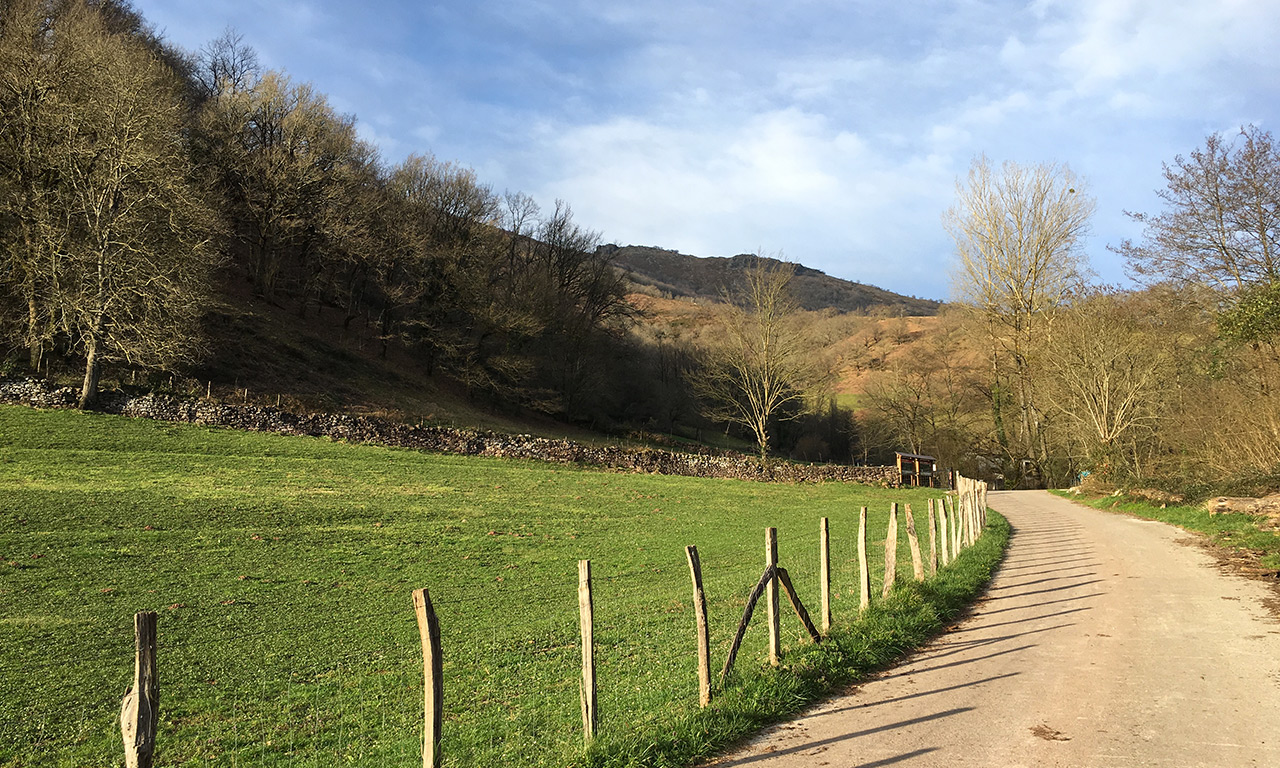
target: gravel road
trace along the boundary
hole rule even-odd
[[[743,748],[712,763],[717,767],[778,768],[796,766],[1035,766],[1280,766],[1280,624],[1265,604],[1276,596],[1266,585],[1222,572],[1209,554],[1190,544],[1190,535],[1170,526],[1090,509],[1039,491],[990,493],[989,505],[1009,518],[1014,530],[1007,558],[972,614],[907,661],[813,709],[798,719],[772,728]]]

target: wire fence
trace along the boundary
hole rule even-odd
[[[302,606],[229,598],[215,620],[191,618],[181,603],[160,609],[157,648],[161,701],[156,765],[249,766],[419,765],[422,759],[423,657],[407,590],[346,595]],[[492,580],[451,581],[430,593],[440,625],[444,680],[442,765],[557,765],[582,748],[579,693],[582,648],[574,562],[524,577],[520,570],[491,569]],[[119,709],[134,663],[132,613],[122,604],[118,622],[24,628],[19,642],[6,642],[0,657],[0,700],[19,704],[0,715],[0,766],[114,766],[120,763]],[[699,704],[692,587],[683,551],[653,554],[642,564],[593,561],[594,630],[601,732],[622,733]],[[723,660],[765,558],[711,554],[702,558],[714,664]],[[816,517],[811,526],[784,529],[779,540],[780,558],[816,623],[820,625],[819,530]],[[831,599],[837,623],[857,619],[859,595],[856,518],[833,526],[831,534]],[[738,665],[759,666],[766,657],[768,634],[758,626],[747,633]],[[870,541],[874,596],[878,598],[884,542]],[[784,622],[783,646],[809,642],[799,622]],[[899,578],[911,578],[906,536],[899,536]],[[929,530],[922,513],[915,519],[927,558]],[[757,539],[759,531],[742,531],[742,539]],[[763,551],[745,543],[740,552]],[[37,684],[54,677],[60,685]]]

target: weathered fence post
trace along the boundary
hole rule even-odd
[[[928,506],[929,545],[930,551],[929,561],[930,567],[930,576],[936,576],[938,568],[938,553],[936,535],[935,499],[928,499]]]
[[[908,503],[905,507],[906,528],[913,569],[913,574],[917,582],[924,582],[925,576],[922,555],[912,509]]]
[[[756,604],[760,596],[765,590],[767,585],[777,577],[777,569],[771,566],[765,568],[758,582],[751,592],[728,652],[721,676],[721,686],[725,684],[732,669]]]
[[[959,556],[961,550],[962,516],[959,506],[959,495],[946,499],[950,503],[952,522],[952,562]]]
[[[950,553],[950,528],[945,497],[938,502],[940,533],[941,555],[941,560],[944,567],[949,564],[951,560]]]
[[[820,571],[821,593],[821,621],[822,625],[821,632],[824,636],[828,634],[831,626],[830,577],[830,555],[829,522],[828,517],[822,517],[820,521]]]
[[[812,622],[798,595],[786,569],[779,566],[776,570],[777,576],[797,616],[814,643],[821,643],[822,636]]]
[[[882,593],[882,598],[887,598],[896,580],[896,567],[898,534],[897,536],[898,505],[895,501],[891,506],[888,530],[885,546],[884,561],[884,577]]]
[[[582,650],[581,704],[585,743],[590,744],[595,737],[598,725],[597,692],[594,656],[592,587],[591,582],[591,568],[589,560],[579,560],[579,584],[578,588]]]
[[[869,566],[867,556],[867,522],[868,510],[864,505],[860,510],[858,540],[857,545],[859,565],[860,611],[864,611],[870,606],[870,589]]]
[[[697,633],[698,675],[699,683],[699,705],[704,708],[710,703],[711,697],[710,670],[709,629],[699,556],[696,547],[691,545],[685,548],[693,583],[693,594]]]
[[[776,573],[778,560],[777,539],[777,529],[769,526],[766,530],[765,552],[766,556],[766,568],[774,571],[774,575],[770,578],[767,588],[767,615],[769,646],[769,663],[773,666],[777,666],[780,661],[780,622],[779,599],[779,583]]]
[[[151,768],[153,763],[158,721],[159,693],[156,656],[157,628],[157,614],[153,612],[140,612],[135,614],[135,666],[133,684],[123,698],[120,717],[122,738],[125,754],[126,768]]]
[[[413,603],[419,629],[423,656],[424,680],[424,713],[423,768],[435,768],[439,763],[443,713],[443,686],[441,644],[439,624],[427,588],[413,591]]]

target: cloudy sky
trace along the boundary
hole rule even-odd
[[[1210,132],[1234,133],[1247,122],[1273,130],[1280,97],[1280,4],[1272,0],[905,0],[626,0],[453,0],[439,3],[405,0],[134,0],[134,6],[172,42],[195,50],[231,25],[256,49],[263,64],[315,84],[338,110],[357,116],[361,133],[393,163],[416,151],[472,167],[494,189],[526,192],[548,209],[560,198],[572,205],[578,223],[601,232],[605,242],[659,246],[702,256],[766,251],[843,277],[922,297],[947,298],[953,255],[939,218],[955,198],[955,183],[976,155],[1022,163],[1063,162],[1085,179],[1098,204],[1088,249],[1095,271],[1107,282],[1124,282],[1123,264],[1106,247],[1140,234],[1123,211],[1156,211],[1162,163],[1195,149]]]

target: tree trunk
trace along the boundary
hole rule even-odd
[[[95,336],[91,336],[87,348],[85,373],[78,408],[87,409],[93,406],[97,400],[100,371],[100,362],[98,354],[99,341]]]
[[[38,373],[42,361],[43,345],[37,330],[39,324],[38,317],[38,305],[32,288],[32,294],[28,296],[28,346],[30,367],[33,373]]]

